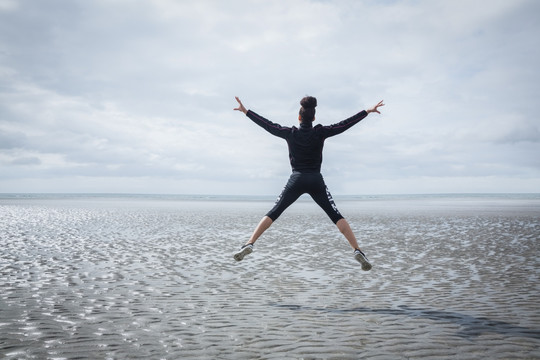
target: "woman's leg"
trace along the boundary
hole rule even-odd
[[[250,238],[246,244],[254,244],[261,235],[272,225],[273,221],[270,217],[266,216],[264,216],[258,224]]]
[[[253,245],[256,241],[271,225],[274,221],[268,216],[264,216],[259,223],[255,229],[249,240],[246,244],[242,246],[240,250],[234,254],[234,259],[237,261],[241,261],[247,255],[251,254],[253,250]]]
[[[257,240],[288,207],[297,200],[301,193],[298,188],[300,174],[293,174],[289,179],[281,194],[280,194],[273,207],[261,220],[253,232],[250,238],[246,244],[254,244]]]
[[[268,217],[273,221],[277,220],[285,210],[297,200],[305,191],[303,188],[302,174],[298,173],[293,173],[290,177],[284,188],[281,193],[278,197],[273,207],[266,215]]]
[[[261,220],[257,226],[254,230],[250,238],[246,244],[254,244],[257,240],[288,207],[297,200],[300,194],[293,186],[295,184],[289,181],[287,185],[282,192],[278,198],[274,206]]]
[[[343,218],[336,223],[336,225],[339,230],[345,237],[353,249],[359,249],[359,247],[355,236],[348,222]]]
[[[359,249],[357,240],[349,224],[343,217],[339,211],[326,185],[322,176],[318,174],[318,176],[314,177],[313,190],[310,194],[314,200],[326,213],[334,223],[335,223],[339,230],[345,237],[353,249]]]

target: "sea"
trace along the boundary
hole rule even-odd
[[[540,194],[459,194],[334,196],[337,206],[350,224],[374,269],[363,272],[343,235],[309,197],[303,197],[286,211],[255,244],[254,252],[238,263],[232,256],[245,243],[258,222],[273,205],[274,196],[249,196],[108,194],[0,194],[0,359],[450,359],[540,359]]]

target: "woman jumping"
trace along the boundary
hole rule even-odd
[[[354,250],[354,258],[360,262],[364,271],[369,271],[372,267],[365,255],[360,249],[355,236],[349,224],[338,210],[320,172],[322,161],[322,153],[325,139],[343,132],[359,122],[372,112],[380,113],[378,108],[385,105],[382,100],[374,106],[338,123],[327,126],[320,125],[313,126],[317,101],[315,97],[307,96],[300,101],[301,107],[299,113],[299,127],[285,127],[267,120],[254,112],[246,109],[238,97],[236,99],[239,105],[235,110],[242,112],[258,125],[273,135],[286,139],[288,145],[290,162],[292,169],[292,173],[284,189],[273,207],[261,220],[248,241],[234,256],[235,261],[240,261],[253,251],[253,246],[256,241],[284,211],[304,193],[308,193],[313,199],[326,213],[345,237]]]

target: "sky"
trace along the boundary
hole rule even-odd
[[[265,132],[235,108],[238,95],[246,107],[283,126],[298,125],[299,100],[307,94],[318,98],[316,122],[326,125],[339,122],[384,99],[380,114],[372,114],[344,133],[326,140],[322,173],[333,195],[461,193],[540,193],[540,69],[540,2],[533,0],[378,0],[243,0],[214,1],[132,0],[0,0],[0,193],[128,193],[165,194],[278,195],[291,173],[286,142]]]

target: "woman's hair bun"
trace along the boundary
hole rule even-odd
[[[303,108],[315,108],[317,105],[317,100],[315,97],[309,96],[307,96],[301,99],[300,103]]]

